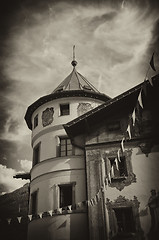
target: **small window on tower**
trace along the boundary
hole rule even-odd
[[[34,118],[34,127],[35,129],[38,125],[38,113]]]
[[[74,203],[75,186],[75,184],[72,184],[72,183],[70,184],[65,184],[59,185],[59,207],[62,208],[60,207],[65,207],[71,205],[75,204]]]
[[[61,137],[60,140],[60,154],[61,158],[63,156],[68,156],[73,155],[73,147],[71,143],[71,140],[69,138],[65,137]]]
[[[69,104],[60,104],[60,116],[69,115],[70,113],[70,109]]]
[[[33,152],[33,166],[37,164],[40,160],[40,143],[34,147]]]
[[[32,193],[31,196],[31,214],[36,214],[37,212],[37,191],[36,191]]]

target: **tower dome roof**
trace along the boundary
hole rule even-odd
[[[52,93],[58,92],[61,91],[79,90],[85,90],[93,92],[100,93],[87,79],[78,72],[76,70],[75,65],[73,65],[74,60],[73,62],[72,60],[73,69],[71,73],[64,79]]]

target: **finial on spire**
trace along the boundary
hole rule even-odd
[[[71,63],[74,68],[77,64],[77,61],[75,59],[75,44],[73,47],[73,61]]]

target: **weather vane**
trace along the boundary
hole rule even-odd
[[[77,61],[75,59],[75,44],[73,47],[73,61],[71,63],[74,68],[77,64]]]

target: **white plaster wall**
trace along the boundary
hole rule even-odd
[[[95,99],[84,97],[69,97],[67,98],[62,98],[56,99],[45,104],[44,104],[37,109],[35,111],[32,116],[32,125],[34,125],[34,118],[38,113],[38,119],[39,121],[38,126],[34,129],[33,127],[32,136],[33,137],[42,130],[45,129],[46,129],[52,126],[61,125],[70,121],[77,117],[78,117],[77,110],[79,103],[90,103],[92,106],[94,108],[103,103],[102,101]],[[53,117],[54,118],[53,122],[49,125],[45,127],[42,126],[42,112],[47,109],[45,108],[49,108],[52,107],[54,108],[54,112]],[[60,116],[60,104],[66,104],[69,103],[70,105],[70,114],[65,116]]]
[[[58,142],[58,137],[67,135],[64,129],[59,130],[54,131],[41,135],[38,139],[37,138],[33,144],[33,148],[40,142],[41,142],[40,151],[40,162],[50,158],[52,158],[56,157],[56,148],[59,143]],[[83,155],[83,151],[75,147],[75,155]]]
[[[42,219],[38,219],[31,222],[30,223],[28,227],[28,240],[36,239],[41,240],[49,239],[50,240],[71,240],[69,239],[76,240],[88,240],[88,236],[87,217],[86,213],[77,213],[79,214],[74,213],[76,214],[58,215],[60,216],[47,217]]]
[[[34,193],[33,192],[38,190],[38,195],[37,212],[39,213],[51,210],[54,210],[58,208],[58,197],[55,190],[55,185],[56,185],[75,182],[75,203],[78,203],[82,201],[86,200],[85,176],[85,170],[72,170],[74,171],[64,172],[66,171],[61,171],[61,173],[56,174],[52,173],[44,175],[32,181],[30,186],[31,188],[30,193]]]
[[[31,180],[32,180],[37,177],[43,174],[49,173],[50,172],[54,172],[66,170],[75,169],[85,169],[85,165],[84,158],[83,156],[73,156],[69,157],[70,156],[66,157],[62,157],[46,160],[36,165],[35,166],[32,170],[31,173]]]

